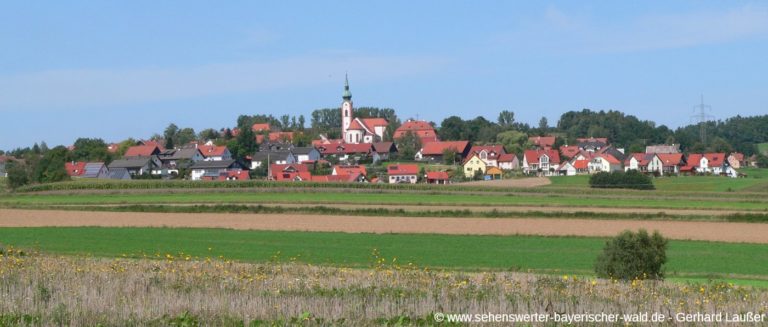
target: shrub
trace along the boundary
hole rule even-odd
[[[626,172],[618,171],[609,173],[607,172],[600,172],[591,176],[589,182],[591,188],[621,188],[647,190],[653,190],[655,188],[650,177],[643,174],[635,170],[630,170]]]
[[[595,273],[602,278],[613,278],[622,280],[643,279],[663,279],[663,266],[666,261],[666,250],[668,241],[656,231],[651,235],[642,229],[636,233],[625,231],[609,241],[607,241],[602,253],[597,259],[595,266]]]

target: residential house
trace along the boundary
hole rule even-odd
[[[151,173],[154,170],[158,169],[161,165],[161,163],[157,156],[146,157],[140,156],[123,159],[119,159],[112,162],[107,166],[110,171],[117,168],[125,168],[131,176],[137,176]]]
[[[251,170],[259,168],[264,162],[268,162],[268,164],[282,164],[297,163],[298,161],[292,152],[288,151],[261,151],[251,155],[251,162],[250,166]]]
[[[686,159],[687,165],[681,169],[682,172],[702,174],[722,175],[733,175],[737,174],[734,169],[730,166],[724,153],[705,153],[703,154],[689,154],[687,161]]]
[[[198,147],[201,153],[205,157],[204,161],[227,161],[232,160],[232,156],[230,150],[225,146],[219,146],[211,144],[207,144]]]
[[[622,171],[622,163],[618,159],[613,156],[609,154],[598,154],[589,161],[588,168],[591,173],[603,172],[607,172]]]
[[[323,144],[316,146],[322,157],[325,158],[332,155],[342,161],[359,161],[364,159],[371,158],[373,162],[377,162],[380,159],[378,155],[373,149],[373,145],[370,143],[360,143],[356,144],[342,143],[332,143],[328,144]]]
[[[527,174],[533,174],[547,176],[557,175],[558,167],[561,163],[559,154],[557,150],[547,149],[549,150],[540,149],[536,150],[525,150],[523,158],[523,171]]]
[[[335,165],[332,169],[332,175],[355,175],[359,174],[367,177],[367,171],[365,165]]]
[[[373,145],[373,150],[377,153],[381,161],[386,161],[390,159],[391,155],[396,154],[398,151],[396,145],[392,142],[374,142]]]
[[[511,153],[506,153],[508,154],[503,154],[499,156],[497,161],[498,163],[498,167],[504,170],[516,170],[520,168],[520,162],[517,156]]]
[[[224,173],[220,174],[217,180],[222,181],[235,181],[250,180],[250,175],[248,170],[229,170]]]
[[[107,174],[108,170],[107,166],[102,162],[69,162],[65,164],[65,169],[70,177],[77,178],[98,178]]]
[[[390,184],[403,183],[408,183],[413,184],[417,183],[418,179],[419,170],[419,166],[415,164],[391,164],[387,166],[387,172]]]
[[[271,129],[271,127],[269,123],[256,123],[252,125],[252,131],[256,133],[262,132],[265,131],[270,131]]]
[[[481,159],[477,154],[471,154],[463,163],[463,169],[465,177],[472,178],[476,175],[479,170],[484,176],[488,167],[487,163]]]
[[[270,180],[279,181],[312,181],[312,176],[307,165],[301,164],[270,164],[269,178]]]
[[[567,161],[566,161],[558,167],[559,173],[559,175],[564,176],[575,176],[576,174],[576,170],[572,163]]]
[[[673,144],[669,145],[664,144],[660,145],[654,145],[646,146],[645,154],[646,153],[665,154],[669,154],[680,153],[680,145],[678,144]]]
[[[426,180],[428,184],[449,184],[450,180],[449,176],[447,172],[441,172],[427,172],[426,176]]]
[[[290,152],[295,159],[295,162],[287,162],[290,163],[302,163],[308,161],[316,161],[321,159],[321,153],[314,147],[295,147],[290,150]]]
[[[159,174],[164,176],[172,174],[178,175],[180,169],[185,169],[191,167],[194,163],[205,160],[205,158],[199,148],[195,147],[185,147],[187,148],[165,150],[158,155],[161,165],[158,170],[152,172],[156,175]]]
[[[680,169],[686,165],[685,159],[682,153],[664,153],[655,155],[661,160],[662,168],[661,175],[676,175],[680,174]]]
[[[572,166],[575,170],[575,174],[577,175],[588,174],[589,172],[589,164],[590,160],[586,159],[581,159],[583,160],[572,160],[571,163]]]
[[[422,145],[422,149],[414,156],[416,160],[424,161],[443,162],[443,153],[451,148],[459,156],[458,160],[462,160],[469,155],[470,145],[468,141],[439,141],[437,142],[430,142]]]
[[[625,159],[624,166],[625,171],[631,170],[635,170],[639,172],[646,173],[657,174],[661,175],[663,171],[663,162],[657,154],[653,153],[633,153]]]
[[[78,177],[84,173],[85,172],[85,168],[86,162],[76,162],[72,161],[74,162],[66,162],[65,165],[65,169],[67,173],[70,177]]]
[[[562,157],[570,159],[574,158],[577,154],[579,154],[581,150],[578,146],[574,145],[568,146],[569,145],[564,145],[560,147],[560,152]]]
[[[190,167],[191,175],[190,173],[191,180],[220,180],[221,175],[229,177],[230,171],[240,171],[244,170],[244,167],[234,159],[226,159],[224,160],[198,161]]]
[[[608,142],[607,138],[598,138],[591,137],[587,138],[577,138],[577,146],[579,150],[589,152],[591,153],[598,152],[602,149],[608,147]]]
[[[413,133],[417,137],[421,140],[421,144],[425,144],[431,142],[435,142],[439,141],[437,134],[434,128],[430,123],[426,121],[416,120],[409,120],[404,123],[398,128],[396,130],[393,135],[393,139],[397,140],[403,137],[409,132]]]
[[[738,169],[742,167],[746,167],[747,166],[745,158],[745,154],[737,152],[733,152],[727,158],[729,165],[735,169]]]
[[[492,167],[499,167],[498,160],[500,156],[506,154],[505,148],[501,145],[485,145],[483,146],[472,146],[469,151],[469,155],[477,154],[479,158],[485,162],[487,166]]]
[[[531,136],[533,137],[529,137],[529,143],[530,143],[537,149],[543,150],[547,150],[551,149],[554,145],[556,138],[555,136]]]
[[[151,141],[150,145],[142,145],[132,146],[127,149],[124,155],[124,158],[139,157],[147,157],[156,156],[161,153],[161,148],[154,144],[157,142]]]

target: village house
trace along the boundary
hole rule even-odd
[[[65,165],[65,169],[70,177],[77,178],[99,178],[108,174],[108,169],[106,165],[102,162],[66,162]]]
[[[294,155],[289,151],[261,151],[254,153],[251,157],[251,163],[250,167],[252,171],[253,170],[261,167],[264,162],[268,162],[268,164],[279,164],[296,163],[297,161]]]
[[[581,152],[581,150],[578,146],[574,145],[568,146],[569,145],[564,145],[560,147],[560,151],[561,157],[565,158],[572,159]]]
[[[321,144],[316,146],[321,155],[322,158],[335,157],[340,161],[355,162],[370,158],[372,162],[378,162],[380,159],[379,155],[373,149],[373,144],[369,143],[350,144],[346,143],[332,143],[328,144]]]
[[[223,160],[200,161],[193,164],[190,168],[190,176],[191,180],[221,180],[220,177],[225,176],[230,177],[229,172],[234,171],[240,171],[244,170],[244,167],[234,159],[227,159]]]
[[[537,150],[525,150],[523,158],[523,172],[526,174],[534,174],[542,176],[548,176],[557,175],[558,167],[560,164],[560,159],[558,151],[550,149],[548,150],[539,149]]]
[[[654,153],[633,153],[625,159],[624,166],[625,171],[631,170],[635,170],[639,172],[646,173],[656,173],[660,175],[662,174],[663,163],[659,157],[659,156]]]
[[[597,138],[591,137],[589,138],[577,138],[577,146],[579,150],[588,152],[593,153],[601,151],[601,149],[608,147],[608,142],[607,138]]]
[[[429,122],[417,120],[409,120],[404,122],[400,127],[396,129],[393,135],[393,139],[398,140],[404,136],[409,132],[413,133],[417,137],[421,140],[421,144],[439,141],[437,134],[433,126]]]
[[[398,152],[397,148],[393,142],[377,142],[373,144],[373,150],[378,156],[380,160],[385,161],[389,160],[392,155]]]
[[[618,159],[611,155],[606,153],[602,153],[604,154],[599,154],[592,158],[589,163],[588,166],[590,173],[622,171],[622,163]]]
[[[355,175],[360,174],[367,177],[367,171],[365,165],[335,165],[332,169],[332,175]]]
[[[220,174],[217,180],[222,181],[231,181],[246,180],[250,180],[250,175],[248,170],[229,170],[224,173]]]
[[[200,151],[205,158],[204,161],[227,161],[232,159],[231,151],[225,146],[219,146],[211,144],[205,144],[207,145],[202,145],[198,147]]]
[[[387,166],[387,172],[390,184],[407,183],[413,184],[417,183],[418,179],[419,169],[418,165],[414,164],[391,164]]]
[[[470,145],[468,141],[440,141],[436,142],[431,142],[423,145],[419,152],[415,156],[415,160],[423,161],[442,162],[443,160],[443,155],[447,150],[451,149],[460,157],[456,159],[460,161],[469,156]]]
[[[106,174],[98,177],[100,179],[126,180],[130,180],[131,179],[131,175],[129,171],[125,168],[111,168],[113,169],[108,169]]]
[[[196,162],[203,161],[205,158],[200,150],[196,147],[186,147],[179,149],[172,149],[163,151],[158,155],[161,165],[158,170],[151,172],[154,174],[159,174],[165,176],[173,174],[179,174],[179,169],[186,169]]]
[[[511,153],[506,153],[508,154],[503,154],[499,156],[498,160],[497,160],[499,168],[503,170],[516,170],[520,168],[520,162],[517,156]]]
[[[476,175],[479,170],[482,175],[485,175],[486,171],[488,167],[487,163],[481,159],[477,154],[471,154],[463,163],[463,169],[465,177],[472,178]]]
[[[449,176],[447,172],[439,171],[441,172],[427,172],[426,176],[426,180],[428,184],[449,184],[450,180]]]
[[[727,160],[730,166],[735,169],[738,169],[742,167],[746,167],[747,166],[745,158],[745,154],[737,152],[732,152],[727,158]]]
[[[737,177],[738,173],[730,166],[724,153],[705,153],[703,154],[691,154],[690,153],[686,161],[687,165],[679,170],[684,173],[701,174],[724,175],[733,177]]]
[[[505,148],[501,145],[485,145],[483,146],[472,146],[469,151],[469,155],[477,154],[479,158],[485,162],[487,166],[492,167],[499,167],[498,160],[500,156],[506,154]]]
[[[161,163],[157,156],[146,157],[142,156],[137,156],[124,159],[119,159],[112,162],[108,165],[108,168],[111,172],[113,169],[122,168],[126,169],[131,176],[137,176],[149,174],[154,170],[157,170],[161,165]]]
[[[161,150],[162,149],[153,143],[148,145],[142,145],[132,146],[127,149],[124,155],[124,158],[139,157],[145,157],[156,156],[160,154]]]
[[[537,149],[543,150],[547,150],[551,149],[554,145],[556,140],[556,136],[533,136],[528,139],[529,143]]]
[[[661,175],[676,175],[680,174],[680,169],[686,165],[685,159],[682,153],[665,153],[657,155],[662,164],[662,168]]]
[[[276,181],[312,181],[312,176],[307,165],[303,164],[271,164],[268,179]]]
[[[288,161],[288,163],[301,163],[309,161],[316,161],[321,159],[321,153],[314,147],[295,147],[290,150],[290,152],[295,159],[295,162]]]

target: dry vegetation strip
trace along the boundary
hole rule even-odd
[[[659,231],[671,239],[755,243],[768,244],[768,224],[708,222],[616,220],[508,218],[501,219],[489,218],[456,218],[344,216],[296,214],[254,214],[170,213],[110,212],[0,209],[0,227],[89,226],[122,227],[162,227],[225,228],[235,229],[369,233],[417,233],[483,235],[533,235],[556,236],[588,236],[609,237],[627,229],[635,230],[642,228]]]
[[[625,283],[572,276],[548,276],[506,272],[471,273],[435,271],[381,257],[373,251],[370,269],[333,268],[299,264],[244,264],[221,259],[196,258],[183,254],[162,254],[163,260],[129,259],[98,259],[77,257],[11,256],[0,257],[0,317],[5,322],[32,321],[34,325],[65,325],[82,326],[109,325],[209,325],[242,326],[261,321],[276,325],[340,325],[349,326],[394,324],[398,321],[429,321],[433,313],[538,313],[542,314],[595,312],[618,313],[733,312],[768,312],[768,290],[745,288],[726,283],[688,284],[637,281]]]

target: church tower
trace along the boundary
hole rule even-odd
[[[343,95],[343,101],[341,107],[342,128],[342,132],[341,137],[346,142],[351,143],[351,141],[347,139],[347,132],[350,125],[353,119],[353,104],[351,98],[352,96],[349,87],[348,78],[345,73],[345,85]]]

